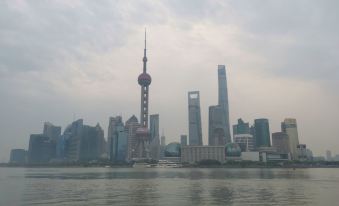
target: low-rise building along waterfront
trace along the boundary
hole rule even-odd
[[[182,163],[188,163],[193,164],[203,160],[216,160],[222,163],[226,162],[225,161],[225,146],[185,146],[181,148],[181,159]]]

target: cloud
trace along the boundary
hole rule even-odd
[[[0,95],[2,102],[0,122],[2,133],[0,137],[0,161],[8,157],[9,149],[15,147],[27,147],[29,133],[40,133],[43,121],[51,121],[64,127],[72,121],[72,116],[83,117],[88,125],[98,122],[106,128],[109,116],[122,114],[126,120],[131,114],[139,114],[139,89],[136,79],[141,70],[141,61],[143,45],[143,30],[147,26],[148,34],[148,67],[153,80],[150,90],[151,113],[160,113],[161,124],[170,140],[177,140],[180,134],[187,133],[187,90],[200,90],[205,140],[207,144],[207,107],[217,103],[217,83],[216,64],[227,64],[232,123],[241,116],[250,121],[259,117],[267,117],[271,119],[272,131],[279,130],[279,121],[288,116],[297,117],[300,127],[301,139],[311,145],[318,154],[332,145],[335,150],[336,117],[339,113],[337,105],[339,99],[336,89],[339,81],[338,64],[338,17],[336,1],[228,1],[217,0],[181,1],[177,0],[165,1],[89,1],[84,0],[68,1],[7,1],[0,2]],[[324,142],[320,142],[317,138],[322,132],[326,137]],[[313,106],[308,101],[317,102]],[[309,111],[314,111],[314,117]]]

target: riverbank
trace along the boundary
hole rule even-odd
[[[260,162],[227,162],[223,164],[183,164],[181,168],[240,168],[238,169],[245,168],[339,168],[339,162],[286,162],[274,163],[270,162],[266,163]],[[100,164],[78,163],[61,163],[55,164],[57,163],[43,164],[22,164],[4,163],[0,163],[0,167],[10,167],[33,168],[82,168],[93,167],[105,168],[103,167],[110,168],[132,168],[134,164]]]

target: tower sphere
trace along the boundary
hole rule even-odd
[[[150,75],[147,73],[143,73],[139,75],[138,80],[139,85],[144,86],[148,86],[150,85],[152,80]]]

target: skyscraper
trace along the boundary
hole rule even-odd
[[[51,123],[49,122],[45,122],[44,125],[43,131],[43,135],[49,138],[50,139],[50,143],[52,144],[51,148],[53,148],[53,153],[51,158],[56,158],[57,156],[57,151],[56,149],[58,141],[60,141],[61,137],[61,127],[59,126],[55,126]]]
[[[219,105],[215,106],[210,106],[209,109],[209,139],[208,144],[211,146],[225,145],[225,136],[224,117],[223,108]]]
[[[218,105],[209,107],[209,145],[214,146],[220,145],[224,145],[231,142],[230,126],[229,121],[229,111],[228,98],[227,85],[225,65],[218,65]]]
[[[181,146],[187,146],[187,142],[188,144],[187,139],[187,135],[181,135],[181,139],[180,137],[181,141]]]
[[[127,133],[125,130],[124,124],[121,116],[116,116],[118,117],[110,117],[109,121],[108,134],[108,141],[109,157],[111,161],[125,161],[127,157]]]
[[[290,118],[286,118],[281,124],[281,126],[282,132],[286,132],[289,137],[289,148],[290,146],[291,157],[293,160],[297,160],[298,159],[297,146],[299,143],[298,132],[296,119]]]
[[[68,160],[75,161],[86,161],[97,160],[102,157],[103,151],[103,146],[105,143],[104,133],[100,125],[92,126],[84,125],[82,119],[80,119],[75,121],[65,129],[63,136],[66,142],[66,147],[65,156]]]
[[[55,126],[51,123],[49,122],[45,122],[44,125],[43,131],[43,135],[44,135],[55,141],[57,140],[57,139],[61,134],[61,127],[59,126]]]
[[[127,159],[130,160],[136,157],[136,150],[135,152],[137,142],[136,131],[140,126],[140,125],[136,116],[134,115],[132,115],[125,123],[125,130],[127,134],[128,143],[127,148],[128,152],[127,153]]]
[[[42,134],[31,134],[30,136],[28,154],[28,162],[31,163],[48,163],[51,159],[55,153],[55,145],[50,138]]]
[[[231,141],[230,127],[229,118],[229,111],[228,94],[227,85],[226,72],[225,65],[218,65],[218,104],[222,107],[223,113],[223,120],[225,139],[224,143],[230,143]]]
[[[150,116],[150,142],[151,142],[155,139],[159,139],[159,114],[153,114],[151,115]]]
[[[160,147],[159,128],[159,114],[152,114],[154,115],[150,115],[150,143],[149,147],[150,153],[150,158],[158,160],[160,157]]]
[[[9,161],[10,163],[21,164],[25,164],[27,161],[27,151],[23,149],[12,149],[10,155],[10,161]]]
[[[147,144],[149,143],[149,135],[150,135],[148,127],[148,110],[149,90],[149,86],[151,83],[151,77],[147,72],[146,63],[147,65],[146,48],[146,30],[145,33],[145,44],[143,62],[143,73],[139,75],[138,80],[138,82],[141,87],[141,107],[140,122],[140,126],[137,130],[136,133],[137,137],[137,141],[136,150],[137,158],[148,158]]]
[[[164,134],[164,131],[161,137],[161,146],[166,146],[166,138]]]
[[[83,119],[78,119],[70,124],[65,130],[63,136],[64,136],[66,141],[67,141],[65,148],[67,150],[63,153],[65,153],[65,157],[69,160],[76,161],[78,161],[80,156],[80,147],[82,132],[84,126],[83,123]]]
[[[102,146],[104,139],[104,132],[99,124],[97,124],[97,125],[93,127],[94,126],[83,125],[80,143],[79,160],[82,161],[86,161],[97,160],[101,157],[102,151]]]
[[[164,156],[164,153],[166,145],[166,138],[163,130],[162,132],[160,146],[160,158],[164,158],[165,154]]]
[[[238,124],[234,125],[233,126],[233,135],[242,134],[251,134],[250,129],[249,123],[245,123],[241,118],[239,119],[238,120]]]
[[[270,136],[269,123],[268,119],[255,119],[254,125],[255,133],[255,137],[256,147],[270,147],[271,145]]]
[[[202,132],[201,121],[200,102],[200,98],[199,91],[190,91],[192,92],[188,92],[188,102],[189,130],[189,145],[202,145]]]
[[[286,154],[290,153],[289,142],[289,136],[284,132],[274,132],[276,133],[272,133],[272,146],[276,148],[277,152],[282,154]]]

